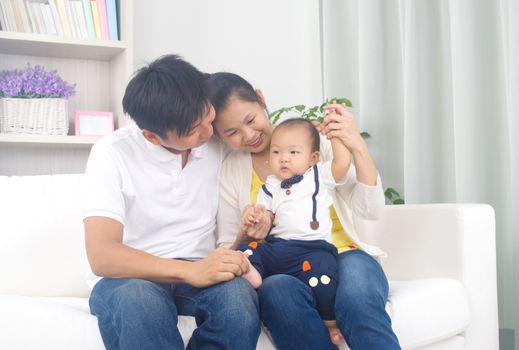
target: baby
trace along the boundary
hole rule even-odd
[[[320,139],[318,131],[310,121],[301,118],[287,119],[278,125],[273,132],[270,147],[270,165],[274,175],[269,176],[259,193],[256,205],[245,210],[242,217],[242,225],[245,229],[258,223],[260,215],[266,215],[272,226],[265,242],[254,241],[247,244],[242,244],[237,248],[249,256],[249,260],[252,266],[247,274],[243,276],[256,288],[260,286],[263,278],[275,274],[287,274],[292,275],[311,287],[316,300],[316,307],[329,331],[332,342],[338,344],[343,340],[335,321],[334,303],[337,284],[337,249],[331,243],[331,234],[332,222],[330,218],[329,208],[332,203],[331,191],[345,179],[350,165],[350,157],[349,152],[340,139],[332,138],[333,160],[321,163],[319,159],[319,151]]]

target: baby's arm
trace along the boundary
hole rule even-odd
[[[324,118],[324,134],[330,139],[339,138],[347,148],[355,163],[356,175],[358,181],[366,185],[373,186],[377,184],[378,172],[369,152],[366,143],[359,132],[352,114],[348,110],[346,106],[333,103],[324,107],[329,111],[328,115]],[[334,148],[334,156],[336,155]]]
[[[351,154],[349,149],[344,142],[341,137],[347,127],[342,119],[343,118],[338,109],[339,105],[332,104],[325,106],[327,113],[324,119],[324,124],[318,126],[318,130],[322,133],[324,133],[331,143],[332,149],[332,154],[333,158],[331,164],[332,175],[336,183],[341,182],[347,174],[351,163]]]
[[[334,178],[335,182],[340,182],[347,175],[351,162],[351,155],[349,151],[342,141],[337,137],[332,137],[331,141],[333,156],[331,167],[332,174]]]

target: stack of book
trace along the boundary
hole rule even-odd
[[[75,38],[109,40],[119,40],[118,15],[118,0],[0,0],[0,30],[62,36]]]

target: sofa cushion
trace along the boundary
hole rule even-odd
[[[2,310],[0,320],[0,342],[2,349],[22,350],[27,349],[57,350],[74,349],[79,350],[104,349],[97,323],[97,319],[88,312],[88,299],[63,300],[66,298],[55,298],[55,300],[35,297],[0,295],[0,310]]]
[[[0,318],[0,329],[7,330],[0,333],[0,343],[3,349],[18,350],[32,349],[65,350],[100,350],[105,349],[99,332],[96,317],[89,313],[88,298],[63,298],[59,297],[47,298],[6,295],[0,295],[0,308],[2,312]],[[178,326],[185,344],[187,343],[196,325],[194,317],[180,316],[178,322]],[[258,341],[258,349],[267,350],[275,350],[267,333],[263,331]]]
[[[390,283],[390,293],[387,308],[393,323],[393,328],[403,348],[410,349],[418,348],[453,336],[461,333],[468,327],[470,315],[468,298],[463,286],[460,281],[451,279],[424,279],[408,281],[394,281]]]
[[[48,298],[0,295],[0,309],[2,313],[0,320],[0,329],[7,329],[11,331],[0,333],[0,344],[7,344],[9,349],[18,349],[41,348],[40,344],[52,344],[52,349],[104,349],[95,317],[89,314],[88,298]],[[447,340],[460,333],[467,327],[469,316],[467,297],[459,281],[447,279],[419,280],[395,282],[390,283],[390,298],[387,309],[393,321],[393,325],[403,348],[414,349],[443,340]],[[178,326],[186,345],[196,325],[193,317],[180,316]],[[274,349],[267,332],[263,331],[258,342],[258,349],[267,350]],[[340,349],[349,349],[344,345]]]
[[[425,350],[466,350],[466,340],[464,336],[455,336],[445,340],[428,345],[423,347],[415,348],[410,348],[408,349]]]
[[[0,284],[0,294],[9,294],[43,296],[68,296],[73,297],[88,296],[89,292],[85,279],[86,274],[89,269],[84,246],[83,225],[81,218],[80,202],[82,175],[46,175],[17,177],[0,176],[0,213],[2,221],[0,236],[0,274],[4,283]]]
[[[467,297],[463,287],[459,281],[450,279],[424,279],[409,281],[396,281],[390,283],[389,301],[386,308],[392,319],[394,329],[403,348],[408,349],[418,349],[438,342],[442,343],[445,349],[457,349],[464,344],[464,337],[453,337],[463,332],[469,324],[469,306]],[[196,326],[193,317],[180,317],[179,326],[185,342]],[[268,331],[264,330],[258,342],[258,349],[274,349],[269,340]],[[339,350],[350,350],[347,345],[343,344]]]

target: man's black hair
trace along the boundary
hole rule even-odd
[[[142,129],[146,129],[166,139],[167,131],[173,131],[180,137],[188,135],[197,122],[209,112],[210,102],[208,97],[207,80],[209,75],[203,73],[177,55],[165,55],[137,71],[127,86],[123,100],[123,109],[136,123]]]

